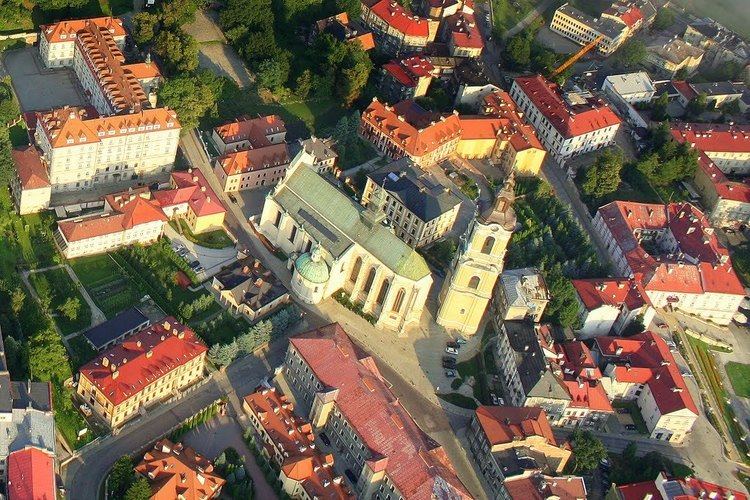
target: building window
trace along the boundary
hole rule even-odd
[[[274,226],[278,228],[280,224],[281,218],[281,211],[277,212],[274,223]]]
[[[382,306],[383,304],[389,288],[389,284],[388,280],[385,280],[381,285],[380,290],[376,299],[376,301],[377,305]]]
[[[400,312],[405,295],[405,291],[402,287],[397,293],[392,309],[392,311],[397,313]]]
[[[356,259],[349,278],[350,282],[355,283],[360,272],[362,264],[362,260],[361,257],[357,257],[357,259]]]
[[[290,233],[289,240],[290,242],[294,243],[296,236],[297,232],[297,228],[295,224],[293,227],[292,225],[291,235]]]
[[[481,251],[481,253],[486,254],[490,254],[492,251],[493,247],[495,243],[495,238],[490,236],[486,238],[483,244]]]
[[[375,278],[376,272],[376,271],[375,267],[371,268],[368,274],[363,290],[365,293],[369,294],[370,291],[372,287]]]
[[[468,286],[471,289],[477,289],[479,285],[481,279],[477,276],[473,276],[469,281]]]

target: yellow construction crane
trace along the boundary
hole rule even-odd
[[[584,46],[576,53],[569,58],[562,64],[550,73],[550,78],[553,78],[561,73],[567,69],[576,62],[583,56],[596,46],[604,37],[604,35],[599,35],[594,39],[590,42]]]

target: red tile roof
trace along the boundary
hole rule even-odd
[[[435,69],[428,59],[417,55],[399,61],[393,60],[383,65],[383,69],[387,72],[402,85],[412,87],[416,86],[419,78],[430,77]]]
[[[173,317],[167,317],[161,322],[133,335],[80,368],[80,374],[91,382],[115,407],[141,391],[146,387],[175,369],[206,353],[208,349],[198,337],[192,329],[178,322]]]
[[[750,153],[750,125],[707,124],[699,123],[678,123],[671,126],[672,135],[678,142],[687,142],[710,156],[712,152]]]
[[[456,14],[446,17],[443,21],[449,31],[452,42],[455,47],[475,49],[482,49],[484,45],[483,39],[476,22],[474,15],[463,12],[457,12]]]
[[[515,500],[543,500],[551,498],[562,500],[586,500],[586,489],[583,478],[574,476],[562,477],[553,477],[536,474],[528,477],[507,478],[504,484],[511,498]]]
[[[380,0],[370,7],[370,11],[394,29],[405,35],[415,37],[428,38],[430,32],[428,19],[419,17],[406,9],[394,0]]]
[[[729,200],[745,203],[750,203],[750,186],[743,182],[736,182],[728,180],[726,176],[706,154],[699,150],[698,164],[703,173],[708,177],[719,198]]]
[[[482,114],[497,116],[505,121],[504,125],[508,130],[507,135],[509,135],[511,143],[516,151],[532,148],[537,149],[544,149],[539,140],[534,129],[525,122],[515,103],[507,92],[503,90],[497,90],[488,94],[483,98],[482,105]]]
[[[541,114],[546,117],[553,126],[562,136],[569,138],[589,133],[601,129],[620,124],[621,120],[602,99],[591,99],[585,104],[571,106],[565,102],[558,85],[548,81],[540,75],[517,77],[514,82],[528,97]]]
[[[651,391],[662,415],[686,409],[698,416],[698,411],[673,356],[665,342],[660,336],[648,331],[628,338],[612,337],[596,337],[597,348],[608,361],[616,365],[613,374],[614,378],[620,382],[647,384]]]
[[[218,158],[217,161],[227,175],[233,175],[270,168],[275,168],[289,163],[289,155],[286,143],[278,143],[262,147],[226,153]]]
[[[167,207],[187,203],[195,215],[199,217],[214,214],[225,213],[226,209],[200,170],[196,169],[190,169],[186,171],[174,171],[170,176],[172,188],[167,190],[160,190],[153,193],[155,201],[160,207]]]
[[[175,444],[167,439],[162,439],[155,444],[152,450],[146,452],[143,459],[135,468],[136,472],[149,480],[152,491],[151,500],[173,500],[179,498],[191,500],[214,498],[226,481],[215,473],[212,463],[189,447],[184,447],[181,443]]]
[[[554,345],[558,355],[558,362],[563,372],[563,382],[571,397],[570,407],[586,408],[593,411],[613,412],[613,408],[601,383],[602,374],[594,361],[589,349],[582,341],[574,341]]]
[[[608,9],[606,12],[617,17],[630,28],[632,28],[642,22],[644,18],[643,14],[637,6],[624,4],[615,4],[613,8]]]
[[[621,500],[643,500],[650,494],[652,500],[697,500],[706,499],[725,500],[731,498],[735,500],[749,500],[745,493],[708,482],[696,478],[674,479],[666,478],[661,472],[655,480],[618,486],[617,490]],[[668,482],[670,495],[667,499],[660,491],[659,486]]]
[[[644,481],[646,482],[634,483],[625,485],[617,486],[617,491],[619,492],[621,500],[644,500],[649,495],[651,495],[652,500],[659,500],[664,499],[656,485],[655,481]]]
[[[459,118],[461,129],[461,140],[468,140],[496,139],[501,136],[502,132],[505,132],[504,128],[505,124],[503,120],[498,118],[483,116],[465,116]]]
[[[65,237],[66,241],[72,242],[125,231],[139,225],[160,221],[165,222],[167,218],[157,204],[150,200],[134,194],[132,199],[125,203],[112,207],[114,211],[105,215],[94,215],[82,218],[69,219],[58,222],[58,228]]]
[[[573,279],[572,283],[585,307],[590,311],[606,305],[616,307],[624,305],[631,311],[635,310],[649,303],[645,294],[642,294],[638,284],[634,279],[616,278],[596,278],[592,279]]]
[[[419,157],[429,153],[452,141],[459,139],[461,132],[460,120],[456,114],[450,114],[443,116],[432,116],[432,121],[430,114],[411,101],[403,101],[394,106],[389,106],[377,100],[373,100],[361,116],[362,121],[388,136],[410,155]]]
[[[100,17],[98,18],[67,20],[52,24],[40,26],[41,33],[50,43],[65,42],[74,42],[76,34],[85,28],[87,22],[92,22],[101,29],[107,30],[114,37],[118,38],[127,35],[121,19],[110,17]]]
[[[735,490],[696,478],[692,477],[688,477],[680,481],[685,489],[691,492],[696,499],[701,498],[709,498],[741,500],[748,500],[748,496],[743,492]]]
[[[448,498],[471,498],[457,476],[442,447],[431,439],[420,429],[390,390],[380,374],[373,359],[356,348],[340,325],[336,323],[289,338],[290,346],[296,350],[306,362],[317,379],[326,387],[339,389],[334,403],[375,458],[383,456],[386,473],[404,497],[417,500],[433,498],[436,491],[443,490]],[[379,463],[370,462],[370,466],[378,469]]]
[[[7,459],[7,492],[9,500],[56,500],[56,483],[54,467],[54,458],[50,453],[34,447],[28,446],[26,448],[10,453]]]
[[[131,74],[138,80],[143,80],[155,78],[159,78],[162,76],[157,64],[153,62],[134,63],[123,66],[124,69]]]
[[[480,406],[476,411],[477,419],[491,445],[502,444],[525,439],[532,436],[539,436],[545,438],[550,445],[558,446],[545,413],[543,409],[536,407],[484,406]]]
[[[48,187],[50,186],[47,170],[42,160],[40,153],[32,144],[21,148],[15,149],[11,152],[14,164],[16,168],[22,189],[36,189]]]
[[[244,141],[249,141],[253,147],[260,147],[269,145],[268,135],[281,133],[286,131],[285,124],[283,120],[277,115],[268,115],[255,118],[242,117],[234,121],[214,128],[214,132],[227,144]]]
[[[684,98],[690,101],[698,95],[693,89],[688,82],[681,80],[672,80],[672,85]]]

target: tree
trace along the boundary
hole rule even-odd
[[[169,0],[161,3],[161,18],[165,27],[170,28],[178,28],[195,20],[195,16],[198,6],[195,0]]]
[[[621,150],[614,148],[607,148],[585,172],[585,178],[581,187],[583,192],[588,196],[599,199],[617,190],[621,181],[620,173],[623,167],[623,156]]]
[[[663,30],[672,26],[675,21],[675,17],[673,12],[670,8],[663,7],[658,10],[654,20],[652,24],[652,28],[658,30]]]
[[[517,69],[522,69],[529,66],[531,59],[531,38],[523,32],[511,38],[507,43],[504,54],[511,66]]]
[[[11,296],[11,309],[16,316],[19,314],[24,304],[26,297],[24,290],[20,286],[15,288]]]
[[[269,27],[258,31],[252,32],[247,36],[247,40],[240,49],[240,52],[251,65],[272,57],[279,51],[273,31]]]
[[[81,303],[78,297],[68,297],[63,304],[58,307],[58,311],[66,318],[70,321],[75,321],[81,308]]]
[[[14,379],[24,378],[28,378],[28,365],[26,349],[24,345],[13,337],[8,335],[5,339],[5,354],[8,365],[8,369]]]
[[[295,93],[298,99],[303,100],[307,99],[308,96],[312,87],[312,73],[307,69],[305,69],[296,80]]]
[[[249,331],[244,334],[240,335],[237,340],[238,351],[243,354],[250,354],[255,350],[256,346],[256,340],[253,331]]]
[[[690,117],[696,118],[697,117],[707,110],[708,106],[706,93],[700,93],[687,104],[686,111]]]
[[[53,326],[46,316],[41,320],[45,322],[41,327],[29,340],[29,367],[32,376],[35,380],[50,381],[57,381],[61,382],[70,376],[69,360],[66,350]]]
[[[149,12],[141,12],[133,15],[133,24],[134,28],[132,34],[134,41],[138,44],[147,44],[151,42],[154,37],[159,24],[159,19],[157,15]]]
[[[582,431],[577,429],[572,433],[571,444],[573,450],[575,463],[573,472],[586,472],[591,471],[598,467],[600,461],[607,457],[607,451],[602,442],[589,431]]]
[[[124,496],[124,500],[149,500],[152,495],[151,487],[147,479],[143,478],[139,478],[129,487]]]
[[[198,45],[193,37],[181,31],[174,32],[163,30],[156,37],[154,41],[154,52],[164,60],[170,73],[178,73],[192,71],[198,67]]]
[[[669,103],[669,98],[668,93],[664,92],[657,99],[652,102],[652,119],[656,121],[662,121],[667,119],[668,115],[667,111]]]
[[[189,320],[193,316],[194,312],[194,308],[192,304],[191,303],[185,304],[186,303],[181,303],[179,308],[179,312],[183,319],[185,320]]]
[[[262,87],[274,90],[283,87],[289,77],[289,73],[291,68],[289,58],[280,53],[275,56],[260,63],[258,67],[258,78]]]
[[[41,10],[46,11],[50,11],[66,9],[73,9],[78,8],[83,6],[87,3],[86,0],[39,0],[35,3]]]
[[[109,476],[108,485],[110,496],[114,498],[122,498],[127,490],[128,490],[135,480],[133,460],[128,456],[122,456],[113,465]]]
[[[213,363],[220,366],[226,366],[232,363],[239,353],[237,342],[233,340],[230,344],[216,344],[209,349],[208,356]]]
[[[643,61],[647,54],[647,50],[643,41],[635,38],[630,38],[615,52],[614,57],[616,62],[621,66],[627,69],[635,67]]]
[[[371,60],[365,51],[359,45],[346,43],[349,53],[342,65],[340,83],[337,87],[339,90],[338,94],[342,97],[343,101],[344,107],[350,107],[359,96],[362,90],[366,85],[373,66]]]
[[[164,85],[159,89],[159,105],[167,106],[175,110],[180,120],[183,130],[189,130],[197,126],[200,118],[204,116],[209,110],[213,109],[222,90],[223,81],[208,71],[203,70],[196,73],[179,75],[166,81]]]
[[[52,300],[52,292],[50,284],[46,277],[42,274],[38,274],[33,282],[34,287],[36,290],[38,299],[41,306],[43,310],[48,310],[51,304]]]

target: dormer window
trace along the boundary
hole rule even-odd
[[[143,126],[139,126],[137,130],[140,131],[144,131],[144,127]]]
[[[102,131],[100,131],[96,134],[100,137],[102,137],[106,134]]]
[[[81,142],[82,143],[87,141],[87,138],[84,136],[83,136],[79,138],[79,142]]]
[[[136,128],[134,127],[132,127],[128,129],[128,133],[129,132],[131,133],[136,131]]]
[[[153,126],[152,125],[148,125],[144,128],[148,131],[148,130],[152,130],[153,128]]]
[[[109,130],[108,133],[108,135],[114,135],[115,133],[115,131],[113,130]]]
[[[75,141],[71,138],[70,138],[66,140],[66,143],[69,144],[73,144],[74,142]]]
[[[61,34],[60,37],[60,39],[67,39],[67,35],[65,34]]]
[[[156,130],[160,129],[160,124],[155,124],[154,127],[155,131]]]
[[[121,134],[123,134],[127,132],[127,129],[125,128],[121,128],[120,131]]]

